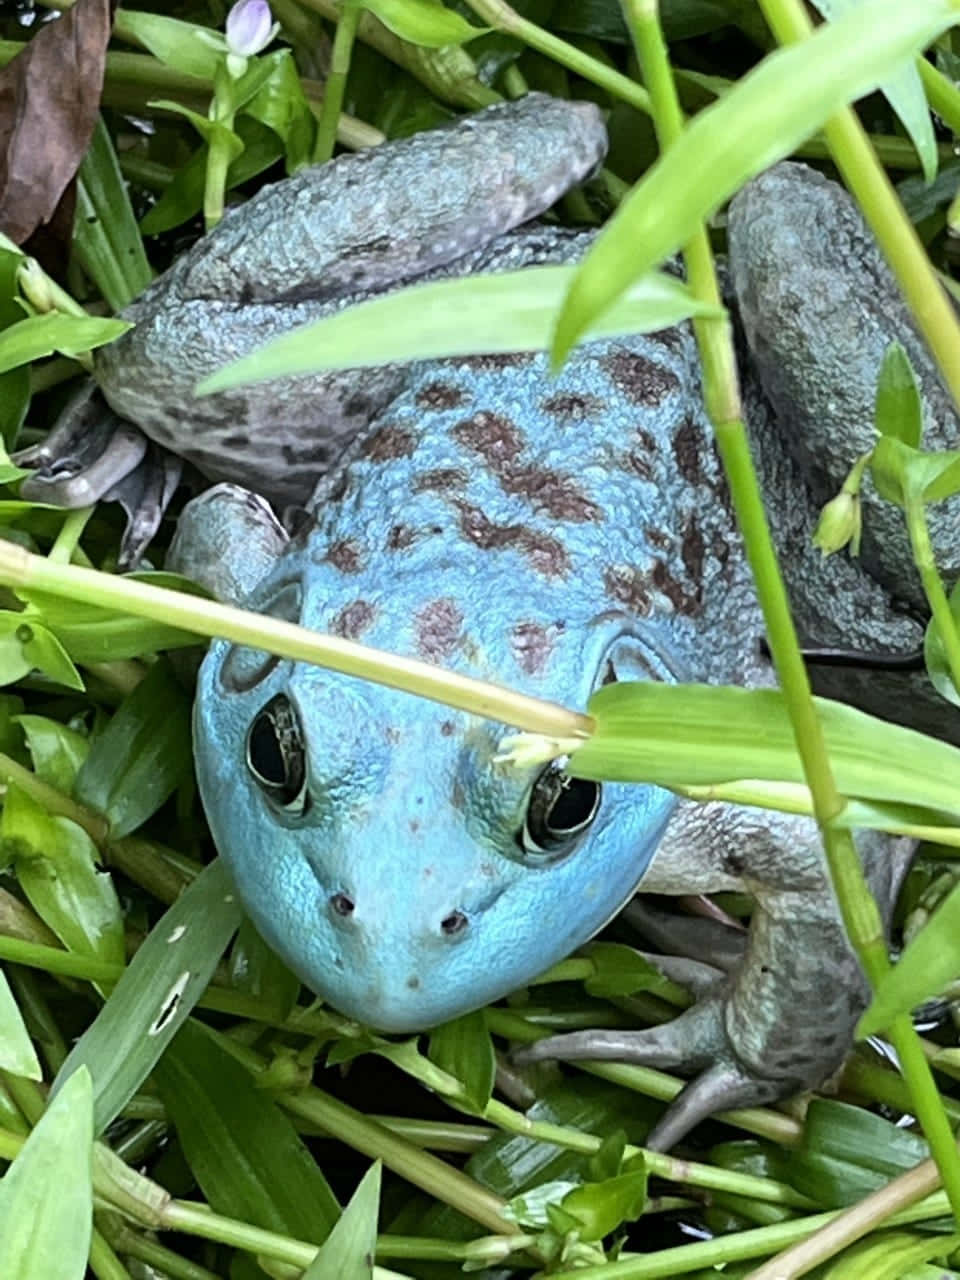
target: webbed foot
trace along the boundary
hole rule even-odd
[[[155,535],[181,477],[183,461],[149,441],[140,430],[110,410],[92,381],[73,397],[53,430],[42,443],[15,454],[17,464],[35,469],[33,474],[22,482],[21,495],[29,501],[47,502],[73,510],[100,501],[117,501],[128,517],[118,559],[120,570],[135,567]]]

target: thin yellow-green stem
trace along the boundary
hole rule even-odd
[[[501,33],[513,36],[553,61],[609,92],[614,96],[646,113],[650,113],[650,96],[642,87],[620,72],[522,16],[502,0],[467,0],[469,7],[488,25]]]
[[[705,403],[712,421],[765,622],[768,643],[791,720],[833,884],[848,934],[874,987],[890,969],[882,918],[867,885],[851,831],[836,825],[845,803],[837,788],[798,641],[742,419],[732,332],[728,320],[701,316],[694,324],[702,361]],[[955,1216],[960,1222],[960,1160],[921,1043],[908,1017],[899,1017],[890,1029],[919,1119],[941,1170]],[[661,147],[667,149],[679,135],[684,123],[659,18],[658,0],[623,0],[623,6],[650,91],[654,121]],[[719,292],[706,230],[702,228],[684,252],[691,291],[703,300],[717,301]],[[764,10],[795,5],[800,10],[799,0],[760,0]],[[957,373],[960,378],[960,331],[956,343]],[[945,296],[936,284],[933,290],[946,307]],[[917,241],[920,256],[930,274],[926,257]],[[832,145],[832,121],[825,131]],[[893,193],[884,173],[881,182]]]
[[[960,693],[960,637],[943,583],[936,565],[930,538],[925,508],[922,500],[909,500],[905,510],[907,526],[914,558],[949,668],[955,689]]]
[[[944,121],[954,134],[960,134],[960,90],[957,85],[940,71],[924,57],[919,57],[916,63],[930,106]]]
[[[314,163],[324,163],[332,157],[336,138],[337,124],[341,113],[354,43],[362,10],[362,0],[345,0],[337,23],[331,58],[330,70],[326,81],[324,97],[318,122],[313,158]]]
[[[284,657],[310,662],[437,701],[456,708],[532,732],[563,739],[584,739],[593,732],[593,718],[489,682],[468,677],[415,659],[390,654],[345,639],[316,633],[301,626],[175,591],[73,565],[56,565],[12,543],[0,543],[0,582],[16,588],[33,589],[167,623],[203,636],[219,636],[237,643],[265,649]]]

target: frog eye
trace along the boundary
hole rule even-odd
[[[575,844],[591,825],[599,809],[602,791],[600,783],[572,777],[553,762],[541,772],[532,787],[520,842],[525,852],[539,861],[554,861],[572,851]]]
[[[254,718],[247,735],[246,762],[251,775],[270,800],[281,809],[296,816],[303,816],[309,802],[306,784],[306,755],[298,718],[291,701],[280,693],[264,706]]]

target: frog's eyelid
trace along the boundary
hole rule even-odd
[[[249,693],[273,673],[283,660],[275,655],[244,645],[235,645],[229,649],[221,665],[219,676],[220,686],[228,693]],[[251,605],[276,618],[286,621],[299,622],[302,604],[302,588],[300,582],[287,582],[263,601],[254,596]]]

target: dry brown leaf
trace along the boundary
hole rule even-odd
[[[110,36],[112,13],[111,0],[79,0],[68,12],[41,28],[20,54],[0,72],[0,230],[20,245],[36,228],[51,221],[87,150],[99,109],[107,44]]]

